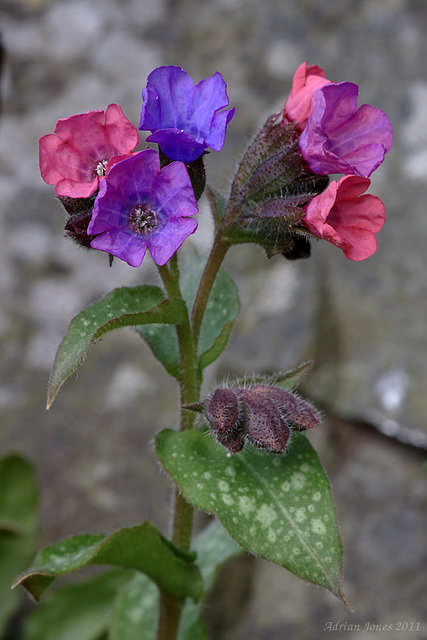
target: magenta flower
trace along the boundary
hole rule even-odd
[[[307,124],[301,136],[299,146],[304,159],[310,170],[319,175],[324,175],[336,173],[353,174],[368,177],[383,162],[385,153],[389,151],[392,145],[392,127],[387,115],[379,109],[366,104],[357,109],[358,85],[347,82],[328,84],[314,92],[311,104],[311,109]]]
[[[307,66],[307,62],[303,62],[298,68],[294,76],[291,92],[284,106],[283,114],[284,122],[293,122],[297,123],[297,128],[300,132],[305,128],[310,112],[313,93],[330,82],[326,77],[324,71],[319,67],[315,65]]]
[[[227,126],[234,114],[235,109],[224,110],[229,104],[225,81],[218,72],[194,86],[193,81],[182,68],[174,66],[164,66],[156,69],[148,76],[147,85],[142,92],[143,102],[139,130],[148,130],[152,132],[146,141],[158,143],[164,154],[169,158],[187,163],[192,162],[202,155],[207,148],[218,151],[224,146]]]
[[[381,229],[385,221],[385,207],[379,197],[368,194],[362,195],[368,188],[371,181],[367,178],[351,175],[330,183],[325,191],[311,200],[307,206],[305,215],[302,222],[316,237],[324,239],[343,250],[345,256],[354,261],[361,261],[371,256],[377,249],[375,234]]]
[[[110,104],[106,111],[98,110],[72,116],[58,121],[54,133],[43,136],[39,142],[39,159],[42,178],[47,184],[55,184],[55,193],[59,196],[66,196],[74,198],[86,198],[94,193],[105,175],[107,163],[113,156],[129,154],[139,143],[139,132],[124,115],[119,105]]]
[[[98,196],[95,201],[92,218],[87,230],[88,235],[100,234],[90,242],[92,248],[107,252],[123,260],[133,267],[140,266],[148,247],[152,258],[156,264],[163,265],[167,262],[190,234],[194,233],[197,227],[197,221],[189,217],[197,213],[198,209],[193,190],[185,165],[180,162],[173,162],[160,170],[159,154],[151,149],[146,149],[115,164],[111,168],[105,180],[101,182]]]

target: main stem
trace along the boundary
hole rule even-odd
[[[180,373],[180,399],[181,403],[180,420],[180,431],[194,428],[195,414],[183,408],[184,405],[196,403],[199,399],[201,380],[197,362],[197,349],[201,326],[208,299],[217,274],[229,246],[217,235],[215,240],[203,274],[200,283],[193,307],[192,325],[188,316],[185,322],[176,326],[179,348],[181,368]],[[177,487],[175,494],[172,541],[176,546],[186,551],[190,550],[194,509],[192,505],[185,500]],[[177,636],[182,609],[184,603],[167,593],[161,591],[157,640],[175,640]],[[179,281],[179,272],[176,253],[169,263],[170,269],[166,266],[159,266],[159,272],[169,298],[182,298]]]

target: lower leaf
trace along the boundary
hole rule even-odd
[[[74,584],[63,586],[53,590],[40,605],[35,608],[25,621],[22,640],[98,640],[101,634],[107,630],[110,617],[111,606],[120,588],[132,578],[132,572],[115,569]]]
[[[79,535],[44,549],[36,558],[33,568],[17,580],[13,586],[23,585],[38,600],[45,590],[59,577],[86,566],[99,564],[114,565],[137,570],[147,575],[162,589],[179,599],[183,599],[188,596],[194,599],[199,599],[202,589],[202,582],[198,567],[194,564],[195,554],[184,553],[163,537],[149,521],[141,525],[129,528],[123,528],[106,538],[102,535]]]
[[[227,559],[244,551],[232,540],[219,522],[215,520],[195,539],[193,547],[197,553],[199,566],[204,585],[203,595],[200,602],[196,603],[187,600],[184,607],[178,636],[178,640],[207,640],[207,633],[202,618],[202,611],[203,603],[214,583],[218,571]],[[138,574],[130,583],[123,587],[118,596],[114,607],[109,640],[155,640],[158,615],[158,590],[153,582],[143,575]]]
[[[198,508],[217,515],[234,540],[247,550],[284,567],[302,579],[325,587],[347,604],[342,589],[342,546],[337,527],[336,516],[328,479],[313,448],[302,434],[295,432],[288,453],[280,456],[247,447],[234,456],[201,431],[177,432],[164,429],[157,437],[156,454],[165,469],[182,492],[185,498]]]

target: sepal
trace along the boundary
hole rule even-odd
[[[292,260],[309,256],[309,243],[305,240],[301,241],[298,233],[307,203],[326,188],[329,181],[327,177],[312,174],[307,170],[298,147],[300,133],[294,124],[287,124],[280,120],[280,114],[275,114],[269,118],[250,144],[239,165],[231,187],[230,197],[222,217],[222,233],[226,241],[232,244],[252,242],[263,246],[269,257],[280,253]]]

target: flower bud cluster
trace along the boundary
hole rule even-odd
[[[246,387],[219,387],[200,405],[191,405],[187,407],[204,413],[212,433],[220,444],[227,448],[232,453],[238,453],[244,446],[246,441],[256,448],[264,449],[281,454],[286,451],[293,430],[300,431],[316,428],[320,423],[319,414],[308,402],[300,398],[296,393],[268,384],[267,378],[264,384],[257,384]]]
[[[386,113],[368,104],[357,108],[358,86],[349,82],[334,83],[327,79],[322,69],[304,63],[296,70],[291,91],[281,114],[270,116],[243,156],[232,185],[230,199],[223,216],[224,232],[230,243],[253,242],[263,245],[268,256],[281,253],[290,260],[310,255],[309,237],[323,238],[342,249],[346,257],[352,260],[364,260],[376,251],[375,235],[383,226],[385,219],[384,205],[378,197],[364,194],[370,184],[369,176],[383,161],[392,144],[392,128]],[[342,178],[329,184],[328,176],[337,173],[345,174]]]

